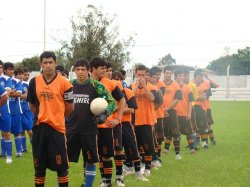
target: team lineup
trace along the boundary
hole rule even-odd
[[[199,149],[209,149],[209,138],[212,146],[216,144],[212,128],[213,120],[209,98],[212,94],[211,89],[220,86],[212,80],[200,69],[195,70],[194,77],[190,77],[189,71],[166,66],[162,69],[156,66],[149,68],[143,65],[137,65],[134,71],[135,80],[130,86],[125,83],[126,70],[112,71],[112,63],[100,57],[93,57],[90,62],[81,58],[74,63],[75,80],[67,80],[68,72],[58,65],[55,53],[46,50],[40,56],[40,66],[42,70],[41,74],[29,80],[29,69],[15,68],[12,62],[0,63],[0,79],[1,83],[0,90],[0,129],[2,134],[1,143],[1,157],[5,157],[7,165],[12,163],[12,133],[14,137],[16,150],[16,157],[21,158],[27,151],[25,130],[27,131],[32,149],[34,168],[34,183],[36,187],[41,187],[45,185],[46,173],[47,168],[57,173],[58,186],[62,187],[71,186],[68,177],[70,162],[78,162],[81,155],[84,163],[81,173],[83,173],[82,187],[92,187],[95,179],[97,163],[102,177],[99,186],[106,187],[112,186],[112,174],[115,173],[114,182],[116,186],[125,186],[127,175],[133,175],[136,180],[150,182],[151,169],[159,169],[162,165],[161,157],[169,154],[172,141],[177,161],[182,159],[180,148],[181,135],[185,135],[190,153],[195,155]],[[92,102],[97,98],[102,98],[106,102]],[[96,109],[102,112],[96,113]],[[113,162],[115,166],[113,173]]]

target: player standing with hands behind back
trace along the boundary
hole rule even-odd
[[[65,128],[65,113],[68,117],[72,112],[74,110],[72,84],[61,76],[58,76],[55,69],[57,63],[55,54],[53,52],[45,51],[40,55],[40,65],[43,73],[31,79],[28,91],[28,99],[31,110],[34,114],[33,138],[32,141],[33,158],[35,171],[35,187],[43,187],[45,182],[46,170],[48,168],[53,171],[57,171],[58,183],[60,187],[68,187],[68,160],[66,147]]]

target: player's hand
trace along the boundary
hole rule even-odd
[[[191,114],[188,114],[186,118],[188,120],[192,119],[191,118]]]
[[[113,128],[121,122],[117,119],[112,119],[114,120],[111,120],[107,122],[110,127]]]
[[[142,87],[146,87],[146,80],[143,78],[141,78],[140,81],[140,83]]]
[[[97,116],[94,116],[93,120],[95,124],[96,122],[97,126],[98,124],[102,124],[106,122],[108,116],[106,110],[105,112]]]

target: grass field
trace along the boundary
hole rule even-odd
[[[169,186],[174,187],[190,186],[195,187],[215,187],[220,186],[231,187],[245,187],[250,186],[250,141],[248,141],[250,137],[250,102],[221,102],[217,101],[212,103],[212,110],[215,123],[213,127],[214,129],[217,145],[211,147],[207,150],[200,150],[194,155],[190,155],[189,151],[185,148],[186,142],[184,136],[182,139],[181,149],[182,161],[176,161],[173,149],[168,156],[162,154],[163,167],[157,170],[152,170],[152,175],[150,178],[150,182],[143,182],[135,180],[132,176],[125,177],[126,186],[137,187],[141,186],[146,187],[156,186],[161,187]],[[0,187],[25,187],[34,186],[33,177],[34,173],[31,153],[29,148],[29,153],[26,153],[21,159],[14,158],[13,163],[10,165],[5,164],[5,159],[1,158],[0,161]],[[82,160],[80,163],[71,165],[70,174],[70,186],[75,187],[79,187],[82,182]],[[46,182],[46,187],[56,187],[56,173],[47,171]],[[100,181],[100,176],[98,171],[94,186],[97,186]]]

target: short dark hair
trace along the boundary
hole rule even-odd
[[[148,72],[148,68],[144,65],[138,65],[137,67],[136,65],[135,72],[137,72],[139,70],[146,70],[144,71]]]
[[[158,73],[154,70],[156,69],[151,68],[148,70],[149,74],[150,77],[157,74]]]
[[[126,75],[126,71],[122,69],[119,69],[119,70],[122,74],[124,77]]]
[[[175,77],[180,74],[184,74],[183,70],[179,69],[177,69],[174,71],[174,75]]]
[[[40,56],[40,62],[42,62],[43,58],[51,58],[52,57],[55,62],[56,60],[56,56],[54,52],[50,51],[44,51]]]
[[[67,76],[68,78],[69,74],[69,71],[65,69],[63,73],[64,74],[68,75]]]
[[[112,62],[108,61],[106,61],[106,68],[112,68],[113,67]]]
[[[161,68],[157,66],[154,66],[150,69],[153,71],[157,74],[157,73],[161,73],[162,71],[162,69]]]
[[[202,69],[196,69],[194,73],[194,77],[201,75],[203,75],[203,73]]]
[[[122,80],[124,80],[124,78],[121,72],[120,71],[116,71],[112,73],[112,79],[115,79],[117,77]]]
[[[14,64],[10,62],[5,62],[3,65],[3,69],[6,70],[10,68],[10,69],[14,69]]]
[[[78,59],[74,65],[74,68],[79,67],[86,67],[87,70],[89,70],[90,66],[88,61],[84,59]]]
[[[165,66],[164,69],[164,73],[168,70],[172,72],[173,72],[173,70],[172,66]]]
[[[103,58],[97,57],[93,57],[90,62],[90,70],[92,71],[93,68],[97,68],[96,69],[100,66],[106,66],[106,62]]]
[[[23,71],[24,73],[29,72],[31,71],[27,68],[24,68]]]
[[[0,65],[3,65],[3,63],[0,59]]]
[[[55,69],[56,71],[60,71],[62,74],[64,72],[64,68],[63,65],[58,64]]]
[[[15,69],[14,72],[15,77],[16,76],[20,73],[23,74],[23,72],[24,72],[22,68],[19,67]]]

